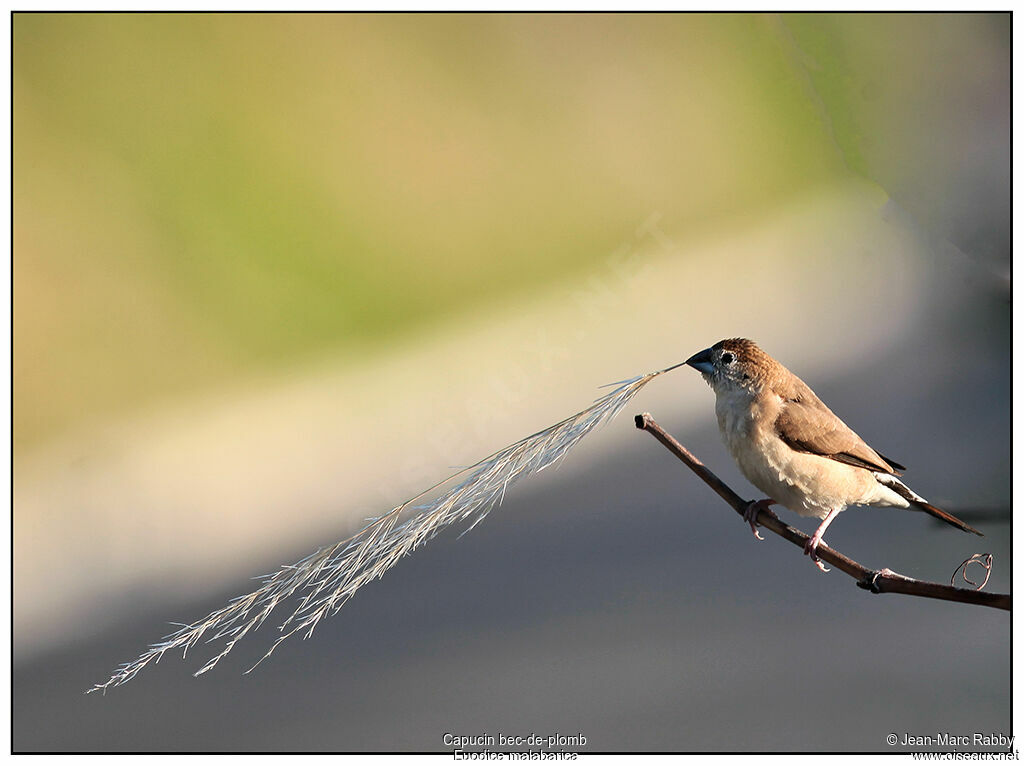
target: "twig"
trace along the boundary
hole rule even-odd
[[[887,569],[873,570],[864,566],[822,543],[817,549],[817,556],[855,579],[858,586],[874,593],[895,593],[974,604],[1007,610],[1011,609],[1011,597],[1007,594],[990,593],[948,586],[944,584],[913,579]],[[672,436],[663,430],[647,412],[635,417],[636,428],[650,433],[692,470],[741,516],[750,504],[738,495]],[[770,511],[760,510],[756,518],[758,524],[802,549],[809,536],[783,522]]]

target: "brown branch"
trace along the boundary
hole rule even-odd
[[[858,586],[874,593],[895,593],[974,604],[1007,610],[1011,608],[1011,595],[984,592],[913,579],[887,569],[873,570],[864,566],[822,543],[817,549],[818,557],[855,579]],[[672,436],[663,430],[648,413],[635,416],[636,427],[651,434],[690,468],[739,514],[743,515],[749,503],[740,497]],[[787,540],[802,549],[809,536],[783,522],[770,511],[761,510],[756,517],[757,524]]]

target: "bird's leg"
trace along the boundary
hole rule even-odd
[[[816,553],[818,547],[822,540],[823,535],[826,529],[839,513],[840,509],[833,509],[826,515],[817,529],[804,545],[804,551],[805,555],[810,555],[811,559],[821,571],[826,572],[831,571],[820,562]]]
[[[749,525],[755,537],[760,540],[764,540],[757,530],[756,519],[761,510],[773,515],[769,507],[777,503],[770,498],[766,498],[758,501],[751,501],[747,506],[743,514],[743,518]]]

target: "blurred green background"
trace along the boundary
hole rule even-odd
[[[79,693],[163,632],[164,620],[197,618],[247,586],[246,578],[302,556],[448,473],[589,403],[597,385],[672,364],[723,337],[750,334],[801,375],[872,444],[918,470],[911,485],[935,502],[988,514],[995,589],[1008,589],[1011,16],[1007,14],[13,14],[14,201],[15,750],[441,749],[440,732],[556,725],[583,729],[598,750],[877,750],[888,727],[1001,727],[1008,719],[1009,628],[1004,614],[975,615],[979,647],[961,647],[964,613],[939,606],[872,601],[766,542],[753,555],[737,524],[719,530],[712,502],[638,445],[626,418],[517,501],[458,544],[441,537],[355,600],[321,637],[283,650],[249,687],[230,665],[195,682],[177,661],[98,702]],[[862,514],[836,522],[837,547],[868,563],[939,581],[974,550],[920,520]],[[682,373],[645,400],[743,493],[749,492],[717,442],[708,391]],[[698,541],[716,540],[733,567],[695,589],[688,565],[719,570]],[[849,682],[839,709],[818,705],[819,667]],[[785,600],[750,600],[750,583],[772,576],[785,586]],[[892,667],[876,661],[874,636],[904,637]],[[727,673],[755,661],[750,635],[786,660]],[[785,724],[756,725],[778,698],[792,711]]]
[[[905,44],[900,60],[915,61],[915,46],[955,32],[940,18],[721,15],[704,16],[304,15],[17,14],[14,23],[16,321],[15,325],[16,443],[19,449],[56,436],[87,416],[100,416],[325,352],[356,357],[447,314],[593,266],[653,209],[685,231],[714,230],[733,218],[769,210],[788,197],[850,172],[875,178],[865,136],[876,111],[902,95],[881,82],[872,104],[841,69],[871,55],[845,54],[841,43],[878,45],[878,35]],[[1008,34],[998,19],[974,17],[955,21]],[[802,49],[822,64],[808,75]]]

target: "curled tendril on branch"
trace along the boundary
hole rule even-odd
[[[993,556],[989,553],[977,553],[967,559],[959,565],[952,575],[950,581],[950,585],[954,585],[957,574],[961,574],[963,581],[975,587],[974,589],[978,591],[982,590],[990,579],[993,561]],[[983,568],[986,573],[983,581],[979,584],[972,580],[967,576],[967,572],[971,564],[977,564]]]

